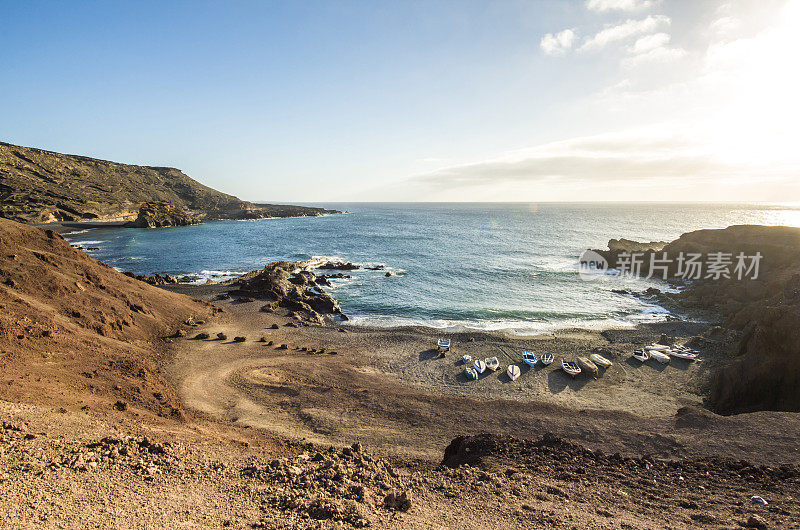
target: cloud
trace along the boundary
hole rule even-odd
[[[663,15],[653,15],[640,20],[634,20],[630,19],[623,23],[615,26],[610,26],[605,28],[593,36],[587,38],[579,49],[582,52],[599,50],[611,43],[625,40],[638,35],[652,33],[670,24],[670,18]]]
[[[571,29],[566,29],[556,34],[548,33],[541,39],[540,46],[547,55],[554,55],[552,56],[562,55],[571,48],[575,38],[575,32]]]
[[[657,33],[649,35],[637,39],[633,46],[629,47],[629,53],[636,55],[649,52],[653,50],[667,45],[670,41],[670,35],[665,33]]]
[[[622,67],[630,69],[641,65],[645,63],[665,63],[675,61],[682,58],[687,55],[686,51],[680,48],[658,47],[647,52],[622,59]]]
[[[622,66],[626,68],[632,68],[645,63],[664,63],[674,61],[683,57],[686,55],[686,51],[680,48],[669,47],[670,35],[665,33],[656,33],[639,38],[632,46],[628,47],[627,52],[632,55],[622,60]]]
[[[741,26],[741,22],[739,19],[729,16],[725,16],[712,21],[709,27],[710,32],[717,35],[724,36],[734,32]]]
[[[649,128],[591,136],[550,143],[510,153],[495,159],[448,167],[414,177],[404,182],[409,188],[424,189],[436,197],[451,197],[457,193],[483,193],[505,193],[497,196],[480,195],[505,200],[518,195],[509,194],[509,190],[528,198],[544,200],[609,200],[619,195],[628,198],[647,199],[642,190],[689,188],[696,185],[717,186],[751,186],[763,181],[794,183],[799,165],[771,165],[732,163],[720,159],[707,149],[701,139],[670,128]],[[603,196],[587,195],[587,190],[598,190]]]
[[[659,0],[587,0],[585,4],[587,9],[598,12],[619,11],[640,11],[654,6]]]

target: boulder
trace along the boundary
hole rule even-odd
[[[151,228],[175,226],[185,226],[201,223],[201,219],[185,210],[177,208],[169,202],[165,201],[154,201],[142,204],[138,213],[137,219],[127,224],[127,226],[141,228]]]

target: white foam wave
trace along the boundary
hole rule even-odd
[[[105,240],[83,240],[81,241],[70,241],[73,245],[90,246],[98,245],[108,242]]]
[[[534,335],[568,329],[580,329],[599,330],[625,328],[630,329],[641,323],[664,321],[669,313],[665,310],[659,311],[637,313],[620,318],[601,318],[589,320],[572,318],[549,321],[527,321],[511,320],[477,321],[433,319],[417,319],[405,317],[370,315],[348,315],[350,319],[348,323],[356,326],[386,328],[417,326],[432,328],[451,333],[475,331],[503,331],[522,336]]]
[[[98,228],[88,228],[84,229],[73,231],[68,232],[64,234],[65,239],[70,240],[73,236],[90,232],[91,230],[95,230]],[[69,237],[66,236],[71,236]]]
[[[203,284],[210,280],[217,282],[226,281],[246,274],[247,271],[219,270],[200,270],[202,271],[179,275],[182,277],[186,276],[191,277],[197,277],[192,281],[186,283],[192,284]]]

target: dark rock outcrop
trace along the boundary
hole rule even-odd
[[[325,263],[318,266],[317,268],[321,269],[332,270],[356,270],[360,269],[360,266],[352,263],[353,262],[336,262],[330,261]]]
[[[294,313],[301,320],[317,323],[323,322],[322,315],[341,315],[339,304],[327,293],[320,288],[315,274],[307,268],[313,265],[309,262],[290,262],[281,261],[268,264],[264,269],[247,274],[235,281],[239,294],[271,301],[260,309],[268,313],[280,307]]]
[[[170,203],[165,201],[144,203],[140,208],[136,220],[127,224],[127,226],[141,228],[154,228],[176,226],[185,226],[197,224],[201,222],[199,218],[185,210],[178,209]]]
[[[647,274],[651,256],[656,252],[656,259],[666,253],[671,262],[668,275],[671,281],[684,288],[680,294],[650,293],[660,299],[676,303],[684,307],[708,310],[719,315],[727,330],[712,330],[719,338],[709,335],[698,339],[722,344],[732,337],[739,337],[732,362],[712,373],[708,405],[715,411],[726,414],[765,410],[800,411],[800,228],[769,226],[738,225],[718,230],[701,230],[688,233],[660,249],[640,250],[650,244],[642,244],[636,252],[644,252],[643,273]],[[750,275],[713,278],[705,275],[687,282],[678,277],[677,257],[682,253],[706,255],[719,252],[730,254],[735,265],[738,253],[748,256],[761,255],[757,278]],[[610,250],[600,252],[614,268],[622,250]]]

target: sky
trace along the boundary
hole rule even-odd
[[[800,68],[800,0],[644,0],[508,1],[154,2],[49,2],[0,0],[0,141],[134,164],[177,167],[202,183],[251,201],[295,202],[368,201],[800,201]]]

